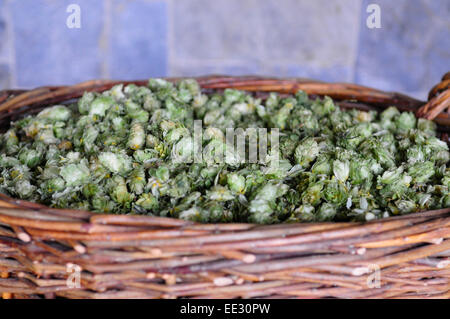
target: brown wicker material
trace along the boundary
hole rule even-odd
[[[55,297],[78,298],[253,298],[317,298],[328,297],[353,298],[450,298],[450,208],[413,214],[365,223],[332,223],[286,224],[266,226],[247,224],[200,224],[174,219],[127,215],[102,215],[84,211],[54,209],[38,204],[14,199],[0,194],[0,291],[4,298],[50,298]],[[441,82],[432,89],[427,103],[396,93],[388,93],[354,84],[326,83],[311,80],[213,76],[197,78],[205,91],[235,88],[251,91],[263,97],[269,92],[292,93],[302,89],[312,96],[329,95],[345,108],[380,109],[392,105],[436,121],[443,138],[447,139],[450,126],[450,76],[448,72]],[[67,101],[81,96],[84,91],[103,91],[120,82],[106,81],[91,81],[72,86],[58,87],[44,87],[29,91],[19,90],[0,92],[0,128],[6,129],[10,121],[39,110],[45,105]],[[67,285],[69,265],[81,266],[81,288]],[[375,285],[377,277],[381,280],[380,286]],[[137,85],[147,81],[135,81]]]

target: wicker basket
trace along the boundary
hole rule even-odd
[[[328,297],[353,298],[450,298],[450,209],[424,212],[365,223],[334,223],[288,224],[265,226],[246,224],[200,224],[174,219],[126,215],[98,215],[90,212],[49,208],[39,204],[14,199],[0,194],[0,292],[4,298],[51,298],[55,297],[76,298],[253,298],[319,298]],[[450,126],[450,73],[447,73],[441,82],[432,89],[427,103],[396,93],[389,93],[352,84],[328,83],[299,79],[274,79],[254,77],[232,77],[214,76],[197,78],[204,91],[239,88],[263,97],[270,91],[292,93],[302,89],[312,96],[329,95],[345,108],[380,109],[393,104],[402,110],[415,111],[417,115],[436,121],[443,138],[447,140]],[[35,113],[48,104],[59,103],[80,97],[84,91],[103,91],[120,82],[106,81],[90,81],[73,86],[57,87],[44,87],[29,91],[15,90],[0,92],[0,128],[6,129],[10,121],[26,114]],[[77,283],[77,266],[81,271],[79,287]],[[145,84],[145,80],[128,83]]]

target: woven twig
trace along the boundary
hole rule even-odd
[[[431,89],[429,96],[429,100],[427,104],[423,106],[417,111],[417,116],[424,117],[430,120],[433,120],[439,117],[440,118],[448,117],[450,113],[450,71],[444,75],[441,82]]]
[[[198,224],[178,219],[125,215],[101,215],[83,211],[49,208],[39,204],[14,199],[0,193],[0,291],[4,298],[64,297],[69,298],[288,298],[296,297],[305,298],[339,297],[344,298],[450,298],[450,208],[425,212],[364,223],[336,223],[290,224],[264,226],[248,224]],[[326,83],[302,79],[273,79],[267,78],[213,76],[198,78],[200,84],[206,91],[233,88],[246,90],[265,98],[268,92],[292,93],[301,89],[313,96],[331,95],[342,107],[367,110],[384,108],[393,105],[437,121],[442,131],[450,126],[448,113],[443,112],[448,102],[448,79],[446,78],[430,92],[430,101],[426,103],[397,93],[389,93],[352,84]],[[81,96],[84,91],[105,91],[120,81],[91,81],[72,86],[39,88],[31,91],[7,91],[0,94],[0,124],[5,129],[10,121],[28,113],[32,113],[51,103],[61,103]],[[80,266],[80,287],[67,286],[68,266]],[[125,83],[146,84],[145,80]],[[379,274],[380,284],[372,282]]]

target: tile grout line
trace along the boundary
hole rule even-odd
[[[111,20],[111,0],[104,0],[103,3],[104,8],[103,15],[103,28],[101,32],[100,39],[100,51],[103,55],[103,59],[101,59],[101,64],[100,69],[101,77],[105,79],[110,79],[110,53],[109,55],[110,50],[109,46],[110,42],[109,36],[110,38]]]
[[[259,56],[257,59],[256,63],[258,66],[259,72],[257,71],[255,72],[261,74],[265,74],[269,73],[269,70],[267,66],[269,64],[265,62],[267,54],[264,41],[264,29],[265,28],[261,27],[256,30],[258,30],[259,46],[258,50],[259,52]],[[258,22],[257,20],[258,24],[263,25],[263,17],[262,6],[258,6],[258,0],[256,0],[255,4],[256,4],[258,12],[258,17],[257,15]]]
[[[15,45],[13,27],[13,22],[10,5],[10,0],[6,0],[5,7],[5,12],[6,30],[9,50],[8,51],[8,62],[10,70],[10,87],[15,88],[17,87],[16,62],[16,58]]]
[[[173,15],[173,4],[172,0],[168,0],[166,1],[167,5],[166,17],[167,19],[167,26],[166,47],[167,53],[166,70],[166,74],[163,76],[174,76],[174,74],[172,74],[173,68],[173,64],[176,64],[176,59],[173,50],[173,35],[174,29],[173,20],[174,22]]]
[[[356,43],[355,45],[353,59],[351,67],[350,81],[353,83],[356,83],[356,71],[359,54],[360,42],[360,38],[362,31],[362,29],[363,25],[362,20],[363,0],[359,0],[359,9],[357,15],[357,26]]]

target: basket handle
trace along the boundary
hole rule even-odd
[[[450,72],[447,72],[442,78],[441,82],[436,85],[431,89],[428,97],[428,101],[425,105],[418,109],[416,113],[418,117],[423,117],[429,120],[433,120],[439,116],[441,114],[441,118],[444,116],[448,118],[450,116],[446,114],[442,114],[447,108],[447,113],[450,114]]]

